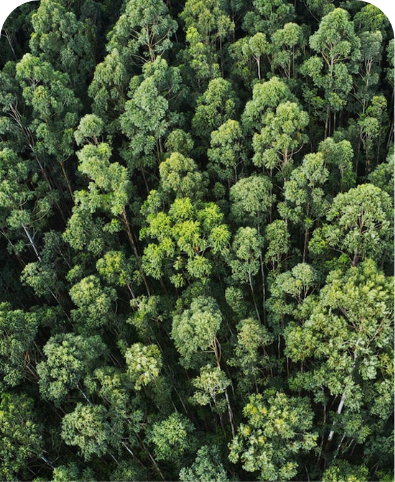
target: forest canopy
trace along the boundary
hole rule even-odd
[[[0,36],[0,479],[27,481],[262,481],[393,481],[393,369],[394,35],[389,21],[375,5],[352,0],[42,0],[23,4],[8,17]]]

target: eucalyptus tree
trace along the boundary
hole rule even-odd
[[[141,239],[151,238],[157,242],[150,242],[144,250],[143,261],[143,268],[146,274],[159,280],[164,275],[169,278],[172,284],[177,287],[184,286],[188,280],[201,279],[207,283],[215,266],[228,251],[230,236],[229,228],[223,221],[223,215],[215,203],[192,202],[190,198],[176,198],[167,213],[157,209],[161,205],[155,207],[156,192],[152,192],[142,209],[146,215],[147,225],[141,229],[140,234]]]
[[[173,111],[175,99],[181,88],[181,78],[179,69],[168,65],[165,59],[159,58],[144,65],[142,78],[133,76],[128,94],[130,98],[125,104],[125,111],[120,118],[120,123],[122,131],[129,141],[124,147],[121,152],[128,165],[131,173],[138,169],[141,173],[148,193],[150,192],[147,175],[150,171],[156,172],[158,166],[164,159],[164,142],[171,129],[177,125],[180,115]]]
[[[213,352],[217,367],[220,367],[221,351],[221,347],[217,337],[222,321],[222,314],[215,298],[199,296],[191,303],[189,308],[185,310],[180,314],[173,317],[172,334],[176,347],[183,358],[182,362],[184,366],[189,367],[195,365],[198,360],[194,360],[199,352]]]
[[[280,0],[253,0],[253,8],[248,12],[246,14],[243,21],[243,29],[247,31],[251,36],[259,32],[264,32],[271,36],[277,30],[287,23],[293,20],[295,13],[294,7],[291,3]]]
[[[224,44],[233,34],[235,26],[231,19],[224,8],[223,2],[216,0],[187,0],[180,15],[181,20],[185,23],[185,33],[187,46],[181,56],[192,71],[191,79],[197,90],[201,91],[202,87],[207,85],[207,82],[221,76],[224,71]]]
[[[161,0],[151,0],[147,1],[137,0],[128,0],[125,4],[124,13],[120,16],[113,29],[108,35],[109,41],[106,49],[110,52],[117,49],[122,57],[122,61],[127,65],[134,64],[140,65],[150,61],[154,61],[156,57],[161,56],[172,47],[172,43],[171,39],[178,27],[177,22],[171,18],[167,4]]]
[[[53,335],[42,349],[46,358],[37,365],[37,372],[39,376],[39,382],[40,392],[44,399],[50,400],[58,406],[64,401],[72,390],[78,390],[86,401],[86,395],[82,387],[83,379],[96,364],[98,359],[106,353],[106,346],[98,335],[87,337],[70,333]]]
[[[265,327],[255,318],[251,318],[242,319],[237,325],[237,341],[234,346],[234,357],[229,360],[228,364],[235,367],[239,367],[241,370],[236,376],[238,380],[238,392],[244,396],[254,390],[258,393],[262,385],[264,385],[271,371],[271,365],[268,353],[266,349],[273,341],[273,337],[269,330]],[[260,353],[263,349],[264,356]]]
[[[124,112],[129,83],[132,77],[141,73],[141,68],[145,63],[155,61],[156,57],[161,57],[172,45],[171,38],[176,31],[178,26],[176,21],[172,19],[165,3],[161,0],[129,0],[125,4],[125,9],[108,35],[109,42],[106,46],[108,53],[103,62],[97,65],[92,82],[89,88],[89,94],[93,100],[93,112],[106,121],[106,131],[115,134],[120,128],[118,117]]]
[[[318,435],[312,431],[314,414],[307,397],[288,397],[285,393],[266,390],[264,394],[251,395],[248,405],[244,406],[243,413],[249,422],[239,424],[238,432],[231,442],[229,458],[234,464],[241,460],[244,471],[253,472],[258,472],[257,476],[262,480],[283,481],[290,480],[299,474],[301,470],[299,460],[303,454],[315,448]]]
[[[108,453],[112,446],[111,434],[112,436],[111,426],[107,419],[107,411],[105,407],[101,405],[85,405],[79,402],[72,412],[66,414],[62,420],[62,427],[61,436],[66,444],[78,447],[80,453],[84,458],[88,462],[93,456],[102,457]]]
[[[74,91],[86,96],[87,80],[92,74],[95,66],[94,36],[95,32],[90,22],[83,22],[76,17],[75,13],[71,11],[61,2],[56,2],[44,0],[32,17],[32,25],[34,29],[30,41],[30,48],[33,55],[39,57],[41,61],[48,62],[57,70],[68,74],[70,83]]]
[[[283,77],[288,81],[296,79],[297,60],[301,55],[306,42],[304,38],[303,28],[299,25],[292,22],[284,24],[283,28],[277,30],[273,33],[271,46],[273,67],[278,69]]]
[[[292,169],[293,155],[300,151],[304,144],[308,141],[308,137],[304,132],[309,123],[309,115],[296,103],[288,101],[279,104],[274,111],[270,110],[261,118],[262,128],[260,132],[254,134],[253,139],[254,156],[252,160],[255,166],[260,167],[265,167],[272,173],[273,169],[278,169],[283,178],[287,179]]]
[[[260,320],[260,316],[255,296],[253,279],[259,271],[260,267],[260,261],[263,245],[263,238],[259,236],[256,228],[246,227],[240,227],[237,232],[233,240],[229,263],[232,270],[232,280],[237,283],[249,283],[256,313],[258,320]]]
[[[328,248],[340,253],[355,267],[360,261],[373,257],[379,262],[392,258],[393,251],[392,244],[393,204],[388,194],[372,184],[361,184],[357,188],[353,188],[345,193],[339,193],[334,200],[326,216],[328,222],[314,231],[310,244],[310,251],[317,255],[325,252]]]
[[[256,230],[258,243],[255,242],[255,256],[259,256],[262,281],[262,302],[264,306],[266,296],[265,291],[265,278],[263,260],[262,247],[257,251],[258,246],[262,246],[261,237],[263,233],[264,222],[268,219],[274,198],[272,191],[272,184],[268,177],[264,176],[255,176],[255,175],[240,180],[230,189],[231,213],[235,221],[239,224],[251,224]],[[254,299],[255,308],[257,307]],[[252,287],[251,279],[250,286]]]
[[[336,433],[339,445],[346,452],[350,447],[350,439],[356,444],[364,443],[371,432],[370,425],[376,423],[384,429],[384,422],[392,413],[392,391],[389,391],[388,364],[392,356],[392,345],[389,341],[393,335],[392,307],[393,287],[392,278],[386,276],[378,270],[374,261],[367,260],[343,273],[339,270],[332,271],[328,276],[326,284],[311,303],[307,297],[303,303],[311,306],[299,320],[292,321],[285,331],[286,353],[295,363],[310,364],[310,369],[305,372],[295,370],[293,379],[290,383],[291,387],[296,390],[302,387],[312,392],[323,405],[323,414],[324,424],[329,420],[326,406],[330,400],[337,401],[337,415],[331,418],[334,423],[329,433],[321,434],[321,455],[323,450],[324,438],[330,443]],[[343,407],[347,411],[342,414]]]
[[[361,56],[360,47],[360,40],[355,32],[353,23],[349,18],[348,12],[340,8],[336,8],[321,19],[319,28],[310,38],[310,48],[318,54],[312,56],[304,62],[301,73],[311,77],[314,88],[306,90],[305,98],[319,119],[325,122],[324,139],[336,130],[337,124],[336,113],[341,111],[346,105],[347,97],[352,90],[353,80],[352,75],[358,71]],[[323,90],[324,96],[319,95],[319,89]]]
[[[203,482],[207,480],[214,482],[226,482],[229,480],[227,477],[226,471],[221,460],[220,452],[217,445],[209,446],[205,445],[200,448],[193,463],[190,467],[183,467],[178,475],[181,482]]]
[[[173,152],[170,157],[159,165],[160,179],[159,189],[173,197],[180,198],[202,199],[207,192],[208,178],[207,173],[200,171],[193,159],[184,156],[177,152]]]
[[[164,420],[154,423],[147,434],[146,439],[149,443],[153,445],[155,456],[158,461],[166,461],[176,465],[180,465],[181,458],[185,452],[192,451],[194,447],[194,437],[193,433],[195,429],[191,421],[185,415],[175,412]]]
[[[307,251],[310,232],[316,222],[323,218],[329,208],[330,203],[325,194],[324,186],[328,179],[329,173],[325,166],[323,153],[307,154],[303,160],[302,165],[292,171],[289,181],[285,181],[284,186],[284,195],[285,201],[278,204],[278,209],[280,214],[283,219],[291,221],[302,226],[304,231],[303,263],[307,258]]]
[[[14,310],[10,303],[0,303],[0,331],[2,335],[0,343],[0,367],[1,379],[0,386],[3,391],[7,387],[19,386],[24,379],[37,383],[37,374],[34,366],[35,350],[35,338],[37,334],[39,326],[39,314],[26,312],[19,309]]]
[[[0,469],[0,477],[6,480],[14,480],[22,476],[28,471],[30,465],[35,465],[42,455],[44,447],[43,442],[43,425],[37,421],[38,417],[34,405],[33,399],[24,394],[8,392],[1,393],[0,410],[0,456],[1,460]]]
[[[192,121],[192,129],[196,136],[202,138],[203,142],[208,145],[212,131],[216,130],[225,122],[234,117],[237,105],[237,98],[230,81],[222,78],[217,78],[210,81],[206,90],[197,100],[197,104]]]
[[[15,78],[21,87],[25,104],[30,108],[31,118],[28,126],[24,127],[24,123],[16,106],[14,106],[14,120],[22,131],[26,140],[26,146],[30,152],[32,158],[37,164],[37,170],[47,183],[50,192],[58,190],[64,197],[66,188],[72,193],[65,165],[66,160],[74,153],[73,144],[73,130],[77,127],[80,103],[70,86],[69,76],[55,69],[50,63],[30,54],[25,54],[21,61],[17,64]],[[64,210],[59,207],[61,215],[65,216]]]
[[[135,235],[130,224],[127,210],[132,193],[132,185],[126,168],[117,162],[110,163],[112,150],[109,144],[99,141],[101,130],[101,124],[94,122],[90,124],[90,130],[80,128],[77,132],[77,139],[81,142],[81,137],[88,139],[94,139],[93,143],[88,142],[77,154],[80,161],[78,169],[91,180],[88,186],[88,190],[75,191],[75,204],[72,215],[69,219],[67,228],[63,236],[69,244],[77,249],[81,249],[86,245],[96,254],[102,253],[106,244],[111,242],[107,233],[116,233],[122,230],[126,232],[129,243],[141,273],[141,278],[144,282],[148,293],[149,289],[144,274],[141,270],[141,263]],[[108,223],[104,223],[104,219],[93,215],[97,213],[106,213]]]
[[[230,185],[236,183],[238,179],[248,163],[244,145],[244,141],[240,123],[232,119],[230,119],[220,125],[218,129],[211,132],[211,139],[210,148],[207,152],[210,163],[207,167],[212,176],[218,177],[222,181],[227,181],[230,189]]]

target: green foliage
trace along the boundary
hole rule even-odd
[[[236,104],[235,95],[230,82],[221,78],[210,80],[206,91],[197,99],[197,105],[195,114],[192,120],[192,126],[196,135],[204,139],[209,140],[211,131],[219,128],[223,123],[233,118],[235,113]]]
[[[225,399],[217,400],[218,395],[223,394],[231,382],[226,376],[224,372],[218,367],[213,368],[210,364],[205,366],[200,368],[200,375],[192,381],[193,386],[198,389],[194,394],[191,400],[191,402],[201,405],[207,405],[209,404],[212,409],[219,413],[226,411]]]
[[[62,421],[62,429],[61,436],[67,445],[77,446],[84,459],[88,461],[95,455],[99,457],[107,453],[110,447],[111,427],[106,419],[107,415],[107,411],[103,405],[85,405],[78,403],[74,411],[65,415]]]
[[[101,326],[109,320],[111,316],[111,307],[112,303],[116,298],[116,291],[112,288],[106,287],[102,288],[99,279],[92,275],[83,279],[78,283],[73,286],[70,290],[70,295],[72,300],[78,308],[71,313],[73,318],[76,322],[80,323],[82,328],[89,331],[93,328]]]
[[[181,315],[174,316],[173,320],[172,335],[177,349],[184,358],[183,363],[189,365],[194,354],[200,350],[205,351],[210,349],[216,353],[216,335],[221,325],[222,315],[218,305],[214,298],[199,296],[191,304],[189,309],[185,310]]]
[[[32,399],[23,394],[4,392],[1,395],[0,412],[0,456],[1,460],[0,467],[0,477],[5,480],[17,480],[19,472],[28,466],[29,460],[37,460],[40,456],[43,450],[43,441],[42,436],[43,428],[40,424],[36,422],[37,418],[33,405],[34,403]]]
[[[255,228],[245,227],[246,228],[240,227],[236,234],[232,246],[232,251],[235,257],[229,263],[232,270],[232,278],[236,281],[244,282],[249,282],[252,277],[256,275],[260,267],[259,258],[261,251],[263,242],[262,237],[258,236],[257,230]]]
[[[190,467],[181,469],[179,476],[181,482],[203,482],[207,480],[214,482],[227,482],[228,480],[225,470],[222,463],[218,447],[214,445],[215,446],[203,446],[198,450],[195,461]]]
[[[193,206],[190,198],[179,198],[174,201],[169,210],[168,214],[161,212],[148,214],[147,218],[148,226],[141,230],[141,238],[150,237],[157,240],[158,244],[151,243],[144,251],[143,264],[145,272],[159,280],[163,272],[170,274],[170,281],[176,286],[184,286],[186,279],[208,279],[212,270],[211,254],[226,254],[230,235],[227,225],[222,223],[223,216],[218,206],[214,203],[197,203]],[[152,192],[146,204],[146,208],[149,208],[149,201],[154,201],[153,197],[156,193]],[[166,268],[170,265],[172,269]]]
[[[69,74],[71,83],[78,89],[78,84],[85,84],[95,65],[93,47],[93,38],[94,34],[92,25],[87,22],[84,23],[78,20],[73,12],[67,11],[67,8],[59,2],[44,0],[32,17],[32,23],[34,30],[31,36],[30,43],[31,53],[42,60],[50,62],[56,69]]]
[[[260,232],[261,227],[268,214],[274,199],[272,192],[272,184],[268,177],[264,176],[253,176],[239,180],[230,190],[231,212],[234,217],[239,223],[250,222]]]
[[[0,44],[0,480],[55,480],[292,480],[393,480],[393,148],[394,37],[389,21],[377,7],[352,0],[43,0],[22,5],[5,21]]]
[[[392,356],[392,347],[389,341],[392,335],[392,303],[393,291],[392,280],[381,273],[372,260],[368,260],[342,274],[340,270],[329,273],[326,285],[322,288],[309,313],[305,317],[302,324],[293,321],[285,331],[286,354],[295,361],[311,359],[315,362],[307,373],[298,373],[294,380],[295,386],[302,386],[309,390],[318,391],[325,385],[333,395],[343,394],[345,398],[345,406],[355,413],[359,412],[366,403],[371,412],[377,414],[379,405],[382,414],[388,413],[391,396],[382,382],[383,370],[393,370],[387,363]],[[367,382],[373,388],[368,397],[365,387]],[[362,442],[366,437],[360,428],[359,438]],[[347,434],[352,432],[351,423],[345,429]],[[308,303],[308,297],[303,304]]]
[[[177,152],[173,152],[169,158],[160,164],[159,169],[161,180],[161,187],[164,192],[170,192],[178,198],[185,198],[198,199],[203,197],[205,193],[207,184],[207,176],[199,171],[197,165],[192,159],[188,158]]]
[[[125,354],[128,374],[135,383],[135,390],[141,390],[141,386],[144,386],[151,382],[155,382],[155,380],[158,376],[162,366],[161,353],[156,345],[143,346],[141,343],[136,343],[127,350]]]
[[[147,439],[153,444],[155,453],[157,460],[165,460],[173,463],[180,460],[185,451],[190,450],[192,446],[194,427],[192,423],[183,415],[177,412],[175,412],[166,419],[160,422],[154,424],[147,435]]]
[[[363,184],[344,193],[339,193],[334,200],[332,205],[327,214],[327,220],[333,223],[322,226],[323,228],[315,231],[309,248],[318,255],[322,250],[321,246],[336,249],[349,256],[354,266],[358,261],[373,257],[380,260],[384,256],[392,256],[392,234],[393,208],[389,195],[372,184]]]
[[[336,482],[339,480],[343,480],[346,482],[368,482],[368,471],[367,467],[363,466],[359,466],[357,467],[353,466],[346,461],[338,461],[323,473],[323,482]]]
[[[65,399],[71,390],[76,389],[83,378],[96,363],[96,360],[106,351],[106,347],[99,336],[95,335],[90,337],[85,337],[69,333],[52,336],[43,349],[46,359],[37,365],[37,372],[39,376],[39,380],[40,392],[44,398],[53,401],[57,406]]]
[[[109,35],[109,41],[107,48],[111,53],[116,49],[121,53],[123,61],[127,63],[133,62],[139,64],[153,60],[172,47],[172,43],[170,39],[177,29],[177,22],[170,17],[166,4],[161,0],[150,0],[149,2],[140,0],[127,0],[124,13],[120,17]]]
[[[94,473],[92,469],[88,468],[82,469],[75,463],[71,462],[66,465],[61,465],[54,468],[53,473],[53,482],[68,482],[71,480],[90,480],[95,478]]]
[[[314,414],[307,398],[291,398],[279,392],[275,395],[270,391],[266,391],[264,397],[260,394],[251,396],[249,402],[243,410],[244,416],[248,418],[248,424],[240,424],[238,434],[231,443],[229,459],[235,464],[240,458],[245,470],[249,472],[259,471],[261,480],[284,481],[294,478],[298,472],[297,455],[311,449],[316,445],[317,434],[311,431]]]
[[[32,367],[29,358],[29,353],[33,348],[33,344],[38,328],[39,320],[37,314],[25,312],[21,310],[13,310],[11,304],[7,303],[0,303],[0,330],[1,334],[0,347],[0,371],[2,380],[0,386],[8,385],[12,387],[18,385],[23,379],[27,375],[26,370]]]
[[[286,165],[292,161],[292,155],[308,141],[308,137],[303,132],[304,128],[309,124],[309,117],[296,103],[287,101],[278,105],[275,112],[269,110],[266,115],[262,116],[261,120],[263,127],[260,134],[254,134],[253,141],[254,154],[253,163],[258,167],[264,166],[269,170],[280,167],[286,177],[290,169]]]
[[[229,119],[216,130],[211,132],[211,148],[206,152],[211,162],[209,169],[213,175],[217,176],[221,180],[237,182],[239,174],[247,160],[244,151],[242,131],[238,122],[234,120]]]
[[[243,391],[248,392],[254,384],[256,387],[264,382],[262,378],[268,360],[268,356],[265,348],[272,343],[273,338],[269,331],[254,318],[247,318],[239,322],[237,326],[237,342],[234,348],[234,355],[236,356],[227,362],[232,366],[241,367],[241,374],[239,382],[239,386]],[[261,356],[260,349],[265,349],[265,356]]]

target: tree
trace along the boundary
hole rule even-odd
[[[177,123],[179,116],[171,111],[170,107],[171,100],[179,91],[181,87],[181,77],[178,67],[169,67],[165,59],[159,58],[153,62],[147,63],[143,69],[144,79],[133,78],[130,84],[129,96],[130,100],[125,103],[125,112],[120,118],[122,131],[130,141],[128,148],[123,150],[122,154],[132,173],[136,168],[141,170],[148,194],[149,190],[145,174],[146,169],[156,167],[163,159],[164,147],[163,142],[171,127]]]
[[[264,221],[267,217],[274,199],[272,192],[272,184],[268,177],[261,175],[255,175],[239,180],[230,190],[231,212],[236,221],[240,223],[251,223],[257,230],[259,236],[261,234]]]
[[[33,55],[39,57],[41,61],[48,62],[57,70],[69,74],[70,83],[75,91],[86,95],[85,91],[87,80],[92,73],[95,65],[94,47],[93,43],[94,37],[94,31],[92,23],[79,21],[73,12],[69,11],[59,2],[52,2],[46,0],[41,2],[39,7],[32,17],[33,32],[30,41],[30,47]]]
[[[304,43],[302,27],[295,23],[286,23],[283,28],[275,31],[272,38],[272,57],[273,66],[281,69],[282,76],[289,81],[296,76],[295,70],[297,58],[300,56],[300,51]]]
[[[76,284],[70,290],[70,296],[73,302],[78,308],[70,312],[73,319],[78,325],[80,330],[85,333],[90,334],[92,329],[100,327],[107,323],[111,320],[113,311],[110,307],[117,297],[116,292],[113,288],[107,287],[102,287],[98,278],[94,274],[84,278]]]
[[[105,279],[107,283],[122,287],[126,286],[131,294],[132,298],[136,298],[132,287],[132,283],[138,277],[139,273],[134,270],[136,264],[134,258],[126,258],[125,254],[121,251],[107,251],[104,256],[105,257],[99,259],[96,264],[96,268],[100,275]]]
[[[320,142],[318,152],[323,153],[324,165],[329,173],[328,180],[324,189],[331,197],[335,197],[337,193],[346,191],[355,186],[355,174],[353,170],[353,166],[352,161],[354,153],[351,143],[345,139],[338,141],[330,137]]]
[[[111,446],[111,427],[109,423],[106,419],[107,415],[107,411],[103,405],[85,405],[78,403],[74,411],[65,415],[62,421],[62,429],[61,434],[62,438],[67,445],[77,446],[82,456],[88,462],[94,455],[101,457],[107,454]]]
[[[354,26],[347,11],[337,8],[321,19],[318,31],[310,37],[310,46],[313,51],[318,52],[320,56],[311,56],[303,65],[301,73],[311,77],[315,88],[306,94],[306,98],[317,111],[322,111],[319,115],[321,119],[325,121],[325,128],[324,139],[336,130],[336,112],[340,111],[345,106],[348,95],[352,88],[352,74],[357,71],[360,58],[360,41],[354,30]],[[324,100],[317,94],[317,89],[324,89]],[[331,126],[331,112],[334,112],[333,121]]]
[[[237,341],[234,347],[234,353],[235,357],[229,360],[229,365],[242,368],[239,377],[239,388],[242,393],[248,393],[254,386],[258,394],[258,385],[263,384],[265,379],[264,370],[268,364],[268,358],[266,346],[270,345],[273,340],[272,336],[267,329],[254,318],[248,318],[241,321],[237,324]],[[261,348],[263,348],[265,355],[261,355]]]
[[[222,321],[222,315],[218,305],[214,298],[198,296],[191,304],[189,309],[183,311],[181,315],[175,315],[173,318],[172,335],[177,349],[183,358],[183,363],[186,367],[190,366],[196,353],[209,350],[213,352],[215,357],[216,362],[218,365],[221,355],[220,346],[216,336]]]
[[[234,120],[230,119],[225,122],[216,130],[211,132],[211,147],[207,152],[208,157],[211,161],[208,167],[209,172],[214,176],[218,177],[221,181],[226,180],[229,186],[238,181],[241,172],[247,163],[247,159],[244,147],[242,130],[239,123]]]
[[[20,384],[24,377],[29,378],[33,377],[34,382],[37,377],[30,358],[30,352],[33,358],[34,342],[38,330],[39,320],[38,316],[34,313],[30,313],[19,310],[13,310],[11,303],[0,303],[0,331],[2,335],[0,343],[0,357],[1,363],[0,368],[0,372],[2,376],[1,386],[7,385],[12,387]]]
[[[42,436],[43,428],[41,424],[36,422],[37,416],[34,409],[34,403],[32,399],[23,394],[4,392],[1,395],[0,410],[0,456],[1,460],[0,467],[0,477],[6,480],[14,480],[28,467],[30,463],[40,458],[43,451],[43,440]]]
[[[302,148],[303,144],[308,141],[307,135],[303,133],[309,122],[309,116],[295,103],[287,101],[278,105],[274,114],[270,109],[261,119],[263,127],[260,133],[255,133],[253,137],[253,146],[254,150],[253,163],[258,167],[264,166],[272,172],[273,168],[278,168],[284,178],[287,178],[292,168],[292,156]]]
[[[323,473],[323,482],[335,482],[341,479],[347,482],[358,482],[356,481],[364,482],[368,482],[368,471],[367,467],[362,465],[357,467],[350,464],[346,461],[338,461],[335,463]]]
[[[232,384],[220,367],[219,359],[216,353],[216,359],[217,365],[214,369],[210,364],[200,368],[200,375],[193,380],[192,383],[197,390],[189,401],[203,406],[209,404],[211,409],[220,415],[221,425],[223,425],[221,414],[227,409],[233,437],[235,434],[235,430],[233,420],[233,412],[230,403],[227,387]],[[217,396],[221,394],[225,394],[225,400],[218,400]]]
[[[131,378],[135,383],[135,390],[141,390],[141,386],[144,386],[151,382],[155,382],[155,380],[158,376],[162,366],[161,354],[158,347],[154,345],[145,346],[140,343],[136,343],[126,350],[125,356],[127,365],[127,371]]]
[[[250,286],[258,321],[260,317],[259,311],[256,302],[253,284],[253,277],[258,273],[260,266],[260,259],[263,245],[263,241],[262,237],[258,235],[258,231],[254,228],[246,227],[242,227],[237,230],[232,246],[231,258],[229,262],[232,270],[232,279],[236,282],[248,282]]]
[[[272,185],[270,180],[265,176],[253,176],[239,180],[230,190],[231,213],[235,220],[242,223],[250,222],[257,229],[258,240],[261,239],[261,235],[263,227],[263,223],[268,217],[274,197],[272,194]],[[266,296],[265,293],[265,277],[264,273],[262,251],[259,254],[261,270],[262,284],[262,302],[264,306]]]
[[[78,389],[83,396],[86,397],[81,387],[80,383],[92,367],[96,365],[96,361],[105,353],[106,347],[98,335],[88,337],[67,333],[52,336],[43,349],[46,359],[37,365],[37,372],[39,376],[39,380],[40,392],[44,398],[53,401],[57,406],[65,399],[71,390]]]
[[[290,383],[293,389],[303,387],[318,396],[325,386],[330,396],[339,399],[337,415],[334,419],[334,425],[328,436],[328,442],[332,441],[334,434],[344,434],[339,443],[344,449],[348,444],[347,437],[363,444],[370,432],[366,411],[377,420],[378,415],[386,419],[392,411],[391,393],[382,378],[388,367],[388,360],[392,358],[392,345],[388,341],[393,337],[392,306],[393,288],[392,279],[383,275],[372,260],[367,260],[357,266],[351,267],[344,275],[340,270],[332,271],[328,276],[326,284],[303,318],[298,322],[293,322],[285,329],[286,353],[295,362],[305,363],[308,359],[312,367],[306,372],[295,372],[294,379]],[[343,407],[347,408],[346,414],[341,416]],[[309,304],[308,297],[303,304]],[[324,407],[324,421],[327,416]]]
[[[192,384],[197,389],[190,401],[204,406],[209,404],[212,409],[218,413],[223,413],[226,409],[226,404],[225,400],[218,400],[217,396],[226,392],[226,389],[232,382],[228,379],[223,371],[217,367],[212,367],[211,365],[207,365],[200,368],[200,375],[193,380]]]
[[[193,438],[194,426],[185,416],[177,412],[171,414],[168,418],[160,422],[154,423],[147,435],[147,440],[154,445],[154,452],[157,460],[163,460],[174,463],[179,464],[181,458],[185,452],[191,450],[193,443]]]
[[[93,79],[88,89],[89,96],[93,99],[92,106],[93,113],[97,116],[103,119],[106,130],[109,134],[115,134],[119,129],[119,116],[124,112],[124,108],[127,97],[128,84],[130,79],[126,66],[122,61],[122,57],[117,49],[113,49],[105,58],[102,62],[96,65]]]
[[[78,114],[80,107],[80,103],[70,86],[69,76],[54,69],[50,63],[30,54],[25,54],[16,67],[15,79],[21,86],[24,100],[27,106],[31,107],[31,115],[32,119],[28,129],[24,128],[22,119],[17,106],[14,106],[14,119],[22,130],[26,139],[26,144],[39,168],[51,192],[58,183],[57,175],[70,190],[70,183],[63,163],[73,154],[73,131],[78,123]],[[64,215],[63,211],[60,209],[61,214]],[[61,169],[60,175],[59,165]]]
[[[264,234],[265,253],[264,260],[266,264],[271,263],[273,272],[281,269],[286,258],[284,257],[290,252],[290,234],[288,230],[287,223],[283,220],[276,220],[266,226]]]
[[[310,251],[317,255],[328,247],[339,251],[348,257],[355,267],[359,261],[374,256],[378,261],[392,256],[392,204],[389,195],[371,184],[362,184],[344,193],[339,193],[334,200],[332,205],[327,214],[327,220],[332,222],[314,231],[312,240],[310,242]]]
[[[171,193],[177,198],[182,198],[201,199],[205,193],[208,182],[207,175],[199,171],[197,165],[193,159],[184,156],[177,152],[173,152],[170,157],[160,164],[159,169],[161,181],[160,186],[163,191],[167,193]]]
[[[76,463],[72,462],[66,465],[61,465],[54,468],[53,473],[53,482],[67,482],[71,480],[88,479],[94,478],[94,472],[90,469],[81,470]]]
[[[311,431],[313,423],[313,413],[308,398],[287,397],[284,393],[267,390],[264,395],[251,395],[249,402],[243,409],[244,416],[248,418],[248,424],[240,424],[238,433],[231,443],[229,458],[234,464],[241,459],[245,471],[252,472],[259,471],[259,476],[262,480],[279,481],[291,480],[297,475],[299,465],[297,460],[299,455],[314,448],[316,444],[317,434]]]
[[[269,81],[262,83],[256,83],[254,86],[252,99],[246,103],[241,119],[243,128],[247,133],[251,133],[255,131],[259,131],[264,123],[263,120],[265,116],[268,112],[273,112],[280,104],[288,101],[292,103],[296,102],[297,100],[291,92],[286,84],[277,77],[272,77]]]
[[[152,192],[142,210],[146,213],[148,226],[143,228],[140,235],[142,239],[149,237],[157,240],[157,244],[150,243],[144,250],[143,261],[143,268],[146,274],[150,275],[157,279],[161,279],[162,274],[167,274],[172,284],[179,287],[185,285],[186,280],[195,279],[208,280],[213,268],[212,255],[226,255],[230,236],[228,226],[222,223],[223,215],[215,203],[195,203],[194,206],[189,198],[179,198],[174,201],[167,215],[164,211],[155,212],[159,206],[152,206],[155,202],[156,192]]]
[[[104,246],[103,233],[114,233],[124,229],[140,270],[141,277],[149,294],[149,289],[144,274],[141,269],[141,262],[134,235],[128,219],[127,209],[132,192],[132,185],[129,179],[128,170],[117,162],[109,163],[112,152],[111,148],[106,142],[95,145],[88,143],[77,153],[80,163],[78,169],[92,180],[88,186],[89,191],[83,190],[75,192],[75,205],[73,209],[73,214],[70,218],[64,237],[73,247],[80,249],[85,245],[93,244],[91,249],[96,253],[101,253]],[[95,122],[93,131],[85,130],[80,127],[77,137],[86,135],[95,137],[99,134],[97,122]],[[104,224],[102,219],[95,220],[91,215],[97,212],[104,211],[110,218],[108,223]],[[93,238],[92,232],[96,233]]]
[[[220,453],[218,448],[216,445],[212,446],[207,446],[207,445],[200,448],[197,453],[195,460],[191,466],[182,468],[180,472],[179,477],[181,482],[203,482],[207,480],[214,482],[226,482],[230,479],[227,478],[226,472],[221,461]]]
[[[109,34],[109,41],[107,47],[108,51],[112,52],[116,49],[122,55],[122,60],[125,65],[132,63],[140,65],[148,61],[154,61],[156,57],[160,56],[172,47],[172,43],[170,39],[177,29],[177,22],[170,17],[168,8],[162,0],[149,0],[149,2],[140,0],[127,0],[125,11],[118,20],[113,29]]]
[[[30,163],[24,161],[15,152],[8,148],[0,150],[0,195],[1,199],[0,216],[1,232],[7,240],[12,251],[17,255],[23,253],[25,247],[29,246],[37,260],[41,263],[41,254],[35,238],[38,231],[42,229],[51,213],[56,196],[47,192],[45,181],[39,181]],[[31,178],[31,190],[26,184]]]
[[[371,165],[373,160],[374,161],[378,162],[380,153],[381,141],[386,130],[386,117],[387,103],[385,97],[381,96],[374,96],[371,100],[370,104],[367,108],[365,113],[360,115],[358,123],[357,123],[360,130],[360,139],[365,151],[365,172],[370,173],[372,169]]]
[[[293,19],[294,11],[292,4],[278,0],[254,0],[252,10],[246,13],[243,23],[243,29],[247,31],[250,34],[254,34],[258,32],[264,32],[271,35],[282,26]]]
[[[208,144],[212,131],[219,128],[224,122],[233,118],[234,116],[237,102],[235,93],[232,88],[230,81],[220,78],[210,80],[206,91],[197,99],[197,105],[194,116],[192,120],[192,127],[195,134]]]
[[[273,331],[273,335],[277,337],[278,343],[278,357],[282,356],[281,343],[284,332],[284,330],[291,320],[303,318],[310,307],[309,302],[314,302],[314,296],[322,284],[323,280],[323,275],[312,266],[306,263],[299,263],[290,270],[271,278],[269,286],[270,297],[266,303],[266,308],[268,312],[268,321]],[[308,302],[304,304],[305,298],[310,298]]]
[[[188,45],[182,56],[189,64],[197,81],[197,86],[199,90],[208,81],[220,76],[220,71],[223,70],[223,46],[226,41],[234,31],[235,26],[223,7],[223,4],[218,0],[187,0],[179,17],[184,21],[186,29],[186,41]]]
[[[304,230],[304,238],[303,261],[305,263],[307,256],[307,250],[310,230],[318,220],[324,217],[330,205],[324,190],[324,185],[328,179],[329,175],[329,171],[325,168],[324,157],[322,153],[309,154],[304,157],[302,165],[292,171],[289,181],[285,181],[284,186],[284,194],[285,202],[278,203],[278,209],[280,214],[284,219],[293,221],[297,224],[301,224]]]

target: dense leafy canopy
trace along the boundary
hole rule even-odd
[[[42,0],[21,5],[6,21],[0,39],[0,479],[27,481],[129,481],[166,480],[227,482],[231,480],[356,482],[393,480],[393,356],[394,38],[388,19],[373,5],[351,0]]]

